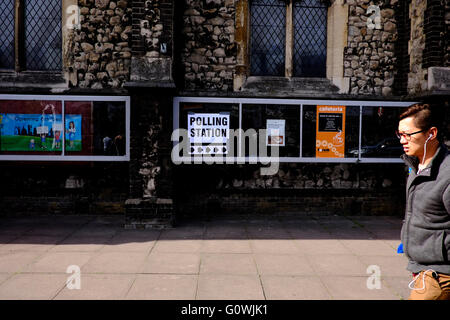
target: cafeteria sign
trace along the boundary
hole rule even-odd
[[[316,137],[316,158],[345,158],[345,116],[346,106],[317,106]]]

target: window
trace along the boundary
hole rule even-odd
[[[40,160],[101,161],[129,161],[130,102],[128,97],[111,97],[103,96],[99,97],[79,96],[39,96],[17,95],[0,95],[0,160]]]
[[[279,146],[273,161],[294,163],[298,162],[313,163],[317,162],[344,163],[400,163],[403,151],[395,132],[398,125],[398,117],[402,110],[415,102],[311,100],[244,98],[175,97],[173,106],[174,110],[174,132],[180,128],[179,137],[172,136],[175,145],[173,156],[175,163],[207,163],[217,156],[218,163],[248,163],[267,162],[268,157],[272,157],[272,147]],[[212,148],[210,137],[216,132],[222,138]],[[212,152],[220,144],[224,151]],[[229,119],[226,124],[217,122],[218,119]],[[194,136],[201,138],[196,141],[190,138]],[[192,121],[199,122],[197,126],[192,125]],[[187,138],[182,135],[187,132]]]
[[[59,0],[3,0],[0,5],[1,15],[0,25],[2,32],[0,35],[0,69],[14,69],[17,71],[60,71],[62,67],[62,2]]]
[[[11,1],[1,1],[0,4],[0,63],[0,69],[14,69],[14,1],[10,0]]]
[[[251,36],[250,71],[253,76],[326,77],[327,12],[328,8],[324,1],[318,0],[252,0],[250,10]]]

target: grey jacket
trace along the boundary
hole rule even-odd
[[[441,273],[450,274],[450,155],[446,145],[441,145],[432,160],[430,165],[417,175],[418,158],[404,155],[402,157],[406,164],[410,167],[406,190],[406,210],[401,235],[404,251],[409,260],[407,270],[416,273],[423,270],[432,269]]]

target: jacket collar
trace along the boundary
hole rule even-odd
[[[441,143],[438,148],[429,165],[425,169],[421,171],[418,175],[423,176],[431,176],[436,170],[444,159],[449,153],[448,149],[445,145]],[[419,160],[416,156],[408,156],[404,153],[401,157],[403,160],[414,172],[417,175]]]

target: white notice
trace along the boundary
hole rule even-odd
[[[271,119],[267,119],[266,128],[266,145],[269,146],[285,146],[285,120]]]
[[[202,113],[192,113],[188,115],[188,128],[190,143],[227,143],[227,139],[229,138],[229,131],[230,115],[223,113],[212,114]]]

